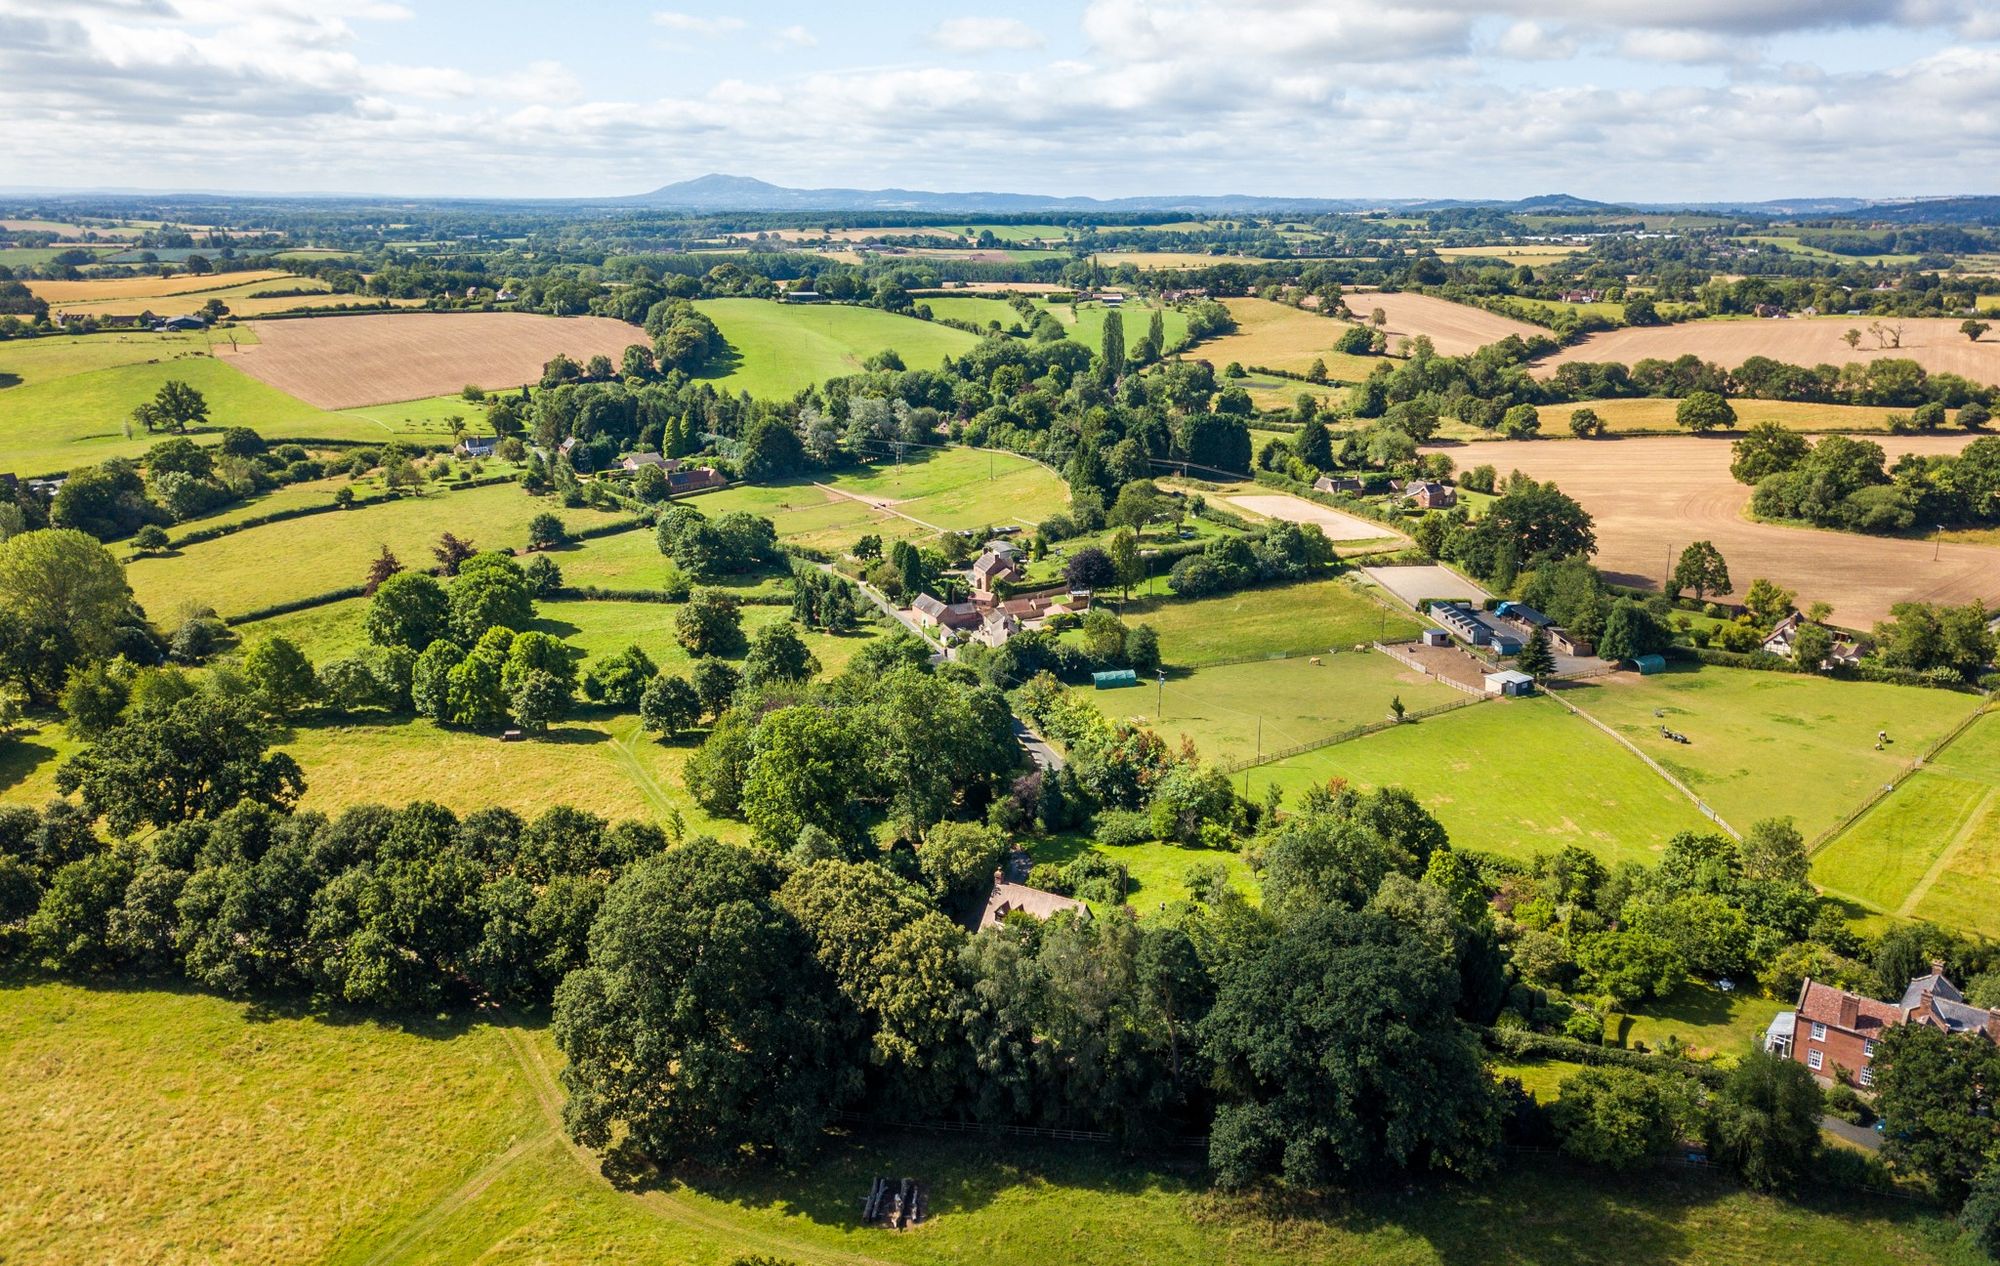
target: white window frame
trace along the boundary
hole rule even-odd
[[[1864,1039],[1864,1057],[1872,1059],[1877,1047],[1877,1041],[1873,1039]]]
[[[1807,1066],[1814,1071],[1820,1071],[1823,1066],[1823,1052],[1819,1050],[1810,1050],[1807,1056]]]
[[[1827,1032],[1826,1025],[1822,1022],[1813,1022],[1811,1026],[1810,1035],[1812,1041],[1821,1042],[1825,1040]]]
[[[1865,1087],[1872,1086],[1873,1082],[1873,1076],[1871,1068],[1864,1066],[1858,1071],[1858,1080],[1860,1084]]]

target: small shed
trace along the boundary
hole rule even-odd
[[[1664,672],[1667,666],[1666,662],[1663,656],[1656,654],[1649,654],[1636,657],[1634,662],[1638,672],[1643,675],[1653,675]]]
[[[1485,692],[1492,695],[1520,696],[1532,693],[1535,685],[1534,678],[1528,674],[1517,670],[1508,669],[1484,674]]]
[[[1422,644],[1428,647],[1449,647],[1451,640],[1450,635],[1446,630],[1439,628],[1430,628],[1422,630]]]
[[[1137,686],[1136,672],[1130,668],[1105,671],[1093,672],[1092,677],[1095,689],[1102,689]]]

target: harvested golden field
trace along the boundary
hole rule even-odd
[[[1572,362],[1620,362],[1628,365],[1647,358],[1671,359],[1689,353],[1731,369],[1756,355],[1798,365],[1841,364],[1899,357],[1916,361],[1931,373],[1950,372],[1986,384],[2000,383],[2000,338],[1972,342],[1959,332],[1960,318],[1911,319],[1884,322],[1884,327],[1901,329],[1901,347],[1880,347],[1868,329],[1872,318],[1843,316],[1811,319],[1702,321],[1668,326],[1620,329],[1593,335],[1537,363],[1535,373],[1547,377],[1561,364]],[[1848,329],[1862,331],[1858,345],[1850,349],[1843,336]]]
[[[1736,398],[1730,401],[1738,416],[1738,429],[1765,422],[1774,422],[1788,429],[1806,431],[1885,431],[1892,410],[1884,407],[1809,403]],[[1585,408],[1594,410],[1610,434],[1685,434],[1675,421],[1679,399],[1643,397],[1539,406],[1542,434],[1551,437],[1567,436],[1572,413]]]
[[[323,280],[283,274],[254,273],[248,282],[213,276],[199,279],[209,283],[201,289],[185,289],[172,294],[130,293],[130,280],[160,282],[164,279],[113,279],[67,283],[33,283],[92,288],[86,296],[53,301],[58,310],[71,315],[134,316],[150,313],[158,318],[197,313],[212,299],[224,302],[232,316],[248,317],[309,308],[380,307],[385,299],[332,290]],[[414,298],[386,300],[391,307],[421,307],[424,300]]]
[[[1554,482],[1593,514],[1599,549],[1596,561],[1614,582],[1655,586],[1680,550],[1695,540],[1711,540],[1724,556],[1738,596],[1760,576],[1797,591],[1801,604],[1820,599],[1833,603],[1835,623],[1865,629],[1886,618],[1893,603],[1916,600],[1960,604],[1979,599],[1991,605],[2000,600],[2000,547],[1872,536],[1754,522],[1743,515],[1751,490],[1730,477],[1731,445],[1727,437],[1683,436],[1589,442],[1497,441],[1446,449],[1461,468],[1484,462]],[[1891,465],[1904,453],[1931,454],[1957,452],[1974,436],[1881,437]]]
[[[366,315],[264,322],[259,325],[260,344],[223,353],[244,372],[323,409],[341,409],[455,393],[467,384],[500,389],[538,380],[544,364],[560,352],[580,361],[601,353],[616,361],[627,346],[649,342],[639,327],[605,317],[562,318],[518,313],[439,313]]]
[[[1374,309],[1381,308],[1388,322],[1383,328],[1393,352],[1399,339],[1428,336],[1438,352],[1445,355],[1464,355],[1511,335],[1527,338],[1549,334],[1542,327],[1455,302],[1421,294],[1401,292],[1349,291],[1346,296],[1347,307],[1365,322]]]
[[[110,299],[150,298],[239,287],[246,284],[281,280],[293,285],[312,285],[286,272],[271,270],[254,270],[242,272],[219,274],[177,274],[169,277],[147,276],[89,279],[70,281],[32,281],[27,283],[32,293],[52,304],[86,303]]]

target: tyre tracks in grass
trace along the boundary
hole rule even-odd
[[[598,1154],[570,1139],[562,1122],[563,1093],[539,1048],[515,1025],[506,1025],[500,1030],[511,1048],[553,1134],[590,1181],[650,1214],[714,1237],[730,1250],[768,1253],[819,1266],[900,1266],[884,1259],[818,1247],[752,1228],[702,1207],[697,1203],[658,1188],[641,1191],[620,1189],[605,1178]]]
[[[1960,823],[1946,846],[1893,913],[1900,917],[1911,917],[1936,884],[1964,851],[1973,835],[1986,820],[1989,813],[2000,799],[2000,788],[1993,788],[1978,800]]]

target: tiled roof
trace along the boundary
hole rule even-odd
[[[1803,989],[1798,1009],[1800,1017],[1810,1022],[1819,1023],[1872,1037],[1903,1021],[1903,1010],[1896,1005],[1857,995],[1819,982],[1808,980]]]

